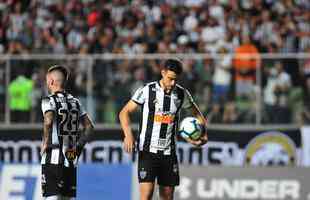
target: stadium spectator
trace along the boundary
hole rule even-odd
[[[207,20],[206,21],[206,26],[202,29],[201,36],[202,40],[204,41],[206,46],[205,45],[206,50],[212,54],[216,53],[216,52],[218,49],[218,44],[225,39],[225,28],[219,24],[218,20],[215,18],[209,16]]]
[[[0,122],[3,122],[4,121],[5,105],[6,100],[5,93],[6,95],[5,89],[6,91],[5,86],[5,64],[4,62],[0,62]]]
[[[309,78],[310,80],[310,57],[309,57],[305,59],[300,66],[300,72],[302,79],[308,80]],[[306,53],[309,53],[310,55],[310,46],[306,49]]]
[[[308,78],[307,77],[304,87],[304,92],[303,105],[304,109],[302,111],[302,119],[301,119],[303,124],[305,124],[309,125],[310,123],[310,79]]]
[[[40,102],[42,98],[45,94],[44,93],[45,73],[44,68],[40,68],[39,70],[33,73],[31,79],[33,83],[33,88],[31,94],[31,105],[30,122],[34,123],[35,122],[40,122],[42,121],[41,108]]]
[[[215,63],[213,79],[213,102],[221,103],[225,103],[228,97],[231,84],[232,74],[231,76],[232,70],[232,58],[231,54],[228,54],[228,48],[227,50],[224,46],[219,49],[219,58],[215,59]]]
[[[113,81],[113,85],[111,88],[113,92],[112,93],[113,98],[116,108],[116,113],[118,113],[125,104],[127,99],[130,97],[131,93],[131,87],[130,87],[133,80],[132,71],[132,64],[129,60],[125,60],[121,63],[122,64],[117,66],[118,68],[115,72]]]
[[[260,68],[260,62],[259,53],[257,49],[250,39],[250,36],[245,34],[246,35],[242,35],[242,42],[240,46],[235,49],[235,54],[233,63],[235,72],[236,95],[237,99],[245,99],[249,100],[252,99],[254,92],[254,88],[256,77],[256,71],[259,66]]]
[[[223,123],[230,124],[236,124],[240,123],[240,114],[236,105],[233,101],[232,101],[225,103],[223,114],[223,120],[222,118]]]
[[[207,58],[209,59],[200,60],[196,61],[196,65],[195,67],[197,71],[198,77],[198,81],[193,82],[192,84],[196,84],[196,91],[200,94],[195,96],[197,96],[197,102],[201,109],[205,112],[210,109],[210,105],[212,104],[212,76],[214,68],[213,62],[211,58]]]
[[[213,103],[211,108],[209,112],[208,113],[208,122],[212,124],[216,124],[224,122],[223,121],[223,113],[221,111],[221,106],[220,104],[215,102],[216,103]]]
[[[297,28],[295,23],[294,22],[292,15],[287,13],[280,19],[279,20],[280,22],[279,33],[281,37],[280,52],[285,53],[290,53],[297,52],[298,45],[296,43],[297,39],[296,35]]]
[[[307,58],[303,63],[300,68],[300,72],[303,82],[303,109],[301,115],[301,119],[303,124],[310,124],[310,58]],[[306,51],[306,52],[310,53],[310,47],[308,47]]]
[[[9,103],[11,114],[11,121],[14,122],[29,122],[30,117],[30,113],[32,104],[31,99],[31,94],[33,90],[33,81],[23,75],[20,75],[10,83],[9,86],[8,90],[9,94]]]
[[[269,10],[263,10],[261,19],[261,23],[258,25],[254,33],[253,39],[256,41],[259,41],[260,47],[261,48],[266,48],[267,45],[271,43],[275,44],[278,46],[280,46],[281,40],[281,38],[278,31],[279,29],[278,25],[272,21],[271,16],[271,14]]]
[[[297,29],[298,43],[299,52],[302,52],[306,50],[306,48],[310,46],[310,25],[309,20],[310,22],[310,16],[309,9],[304,11],[303,11],[299,9],[296,12]]]
[[[195,68],[195,60],[185,60],[184,62],[183,69],[184,73],[180,81],[184,87],[188,88],[188,89],[194,93],[196,93],[197,81],[199,77]]]
[[[288,73],[284,71],[282,63],[276,62],[274,67],[270,68],[267,80],[267,84],[264,90],[264,100],[267,113],[269,118],[268,123],[289,123],[291,119],[291,111],[288,106],[289,92],[291,88],[291,78]]]

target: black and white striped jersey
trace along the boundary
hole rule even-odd
[[[63,92],[58,92],[54,94],[49,96],[42,99],[41,108],[42,108],[43,116],[46,112],[50,111],[54,112],[54,117],[53,122],[52,131],[48,139],[48,150],[42,155],[41,164],[52,164],[63,165],[67,167],[77,164],[77,160],[76,156],[71,157],[73,154],[70,155],[70,149],[76,147],[78,135],[78,130],[81,117],[87,113],[82,106],[77,98],[75,98],[70,94]]]
[[[149,83],[143,87],[139,88],[134,94],[131,99],[133,101],[138,104],[142,106],[142,116],[140,126],[138,141],[138,147],[139,151],[144,151],[166,155],[172,155],[175,151],[175,134],[177,130],[178,126],[179,110],[182,108],[190,108],[194,102],[192,97],[188,91],[182,87],[177,84],[170,94],[165,93],[164,89],[160,87],[159,81]]]

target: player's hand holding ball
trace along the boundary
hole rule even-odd
[[[193,117],[187,117],[183,119],[180,125],[179,132],[179,133],[181,136],[183,138],[188,142],[196,146],[201,146],[207,143],[208,139],[205,125],[202,125],[197,118]]]
[[[202,130],[202,134],[200,138],[199,139],[201,142],[200,146],[206,144],[208,142],[207,129],[206,125],[203,125],[201,124],[203,132]]]

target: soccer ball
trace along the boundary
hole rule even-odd
[[[202,127],[198,119],[194,117],[187,117],[182,120],[182,121],[179,128],[179,134],[184,138],[189,138],[193,140],[197,140],[201,137],[202,133]]]

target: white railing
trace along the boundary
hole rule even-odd
[[[136,59],[150,60],[159,59],[177,58],[182,59],[198,59],[217,58],[220,54],[195,53],[186,53],[164,54],[160,53],[144,54],[123,54],[107,53],[102,54],[22,54],[24,55],[18,54],[0,54],[0,59],[3,60],[13,59],[38,60],[55,59],[53,60],[69,59],[67,60],[78,59],[84,59],[88,58],[92,59],[113,60]],[[260,57],[266,59],[305,59],[310,57],[310,53],[260,53]],[[255,57],[250,54],[244,54],[244,57]]]

